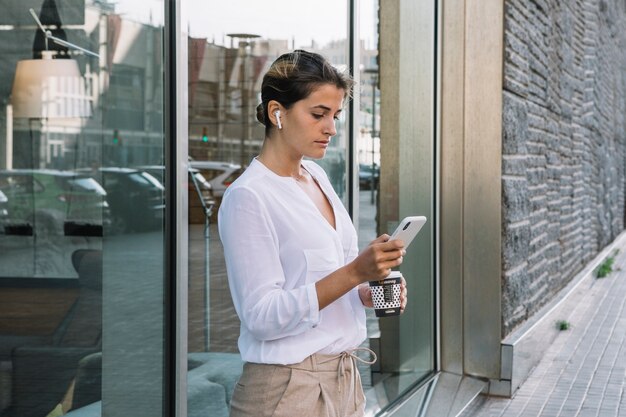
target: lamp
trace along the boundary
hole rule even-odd
[[[42,59],[34,59],[18,61],[12,90],[11,99],[13,110],[13,117],[22,118],[88,117],[90,113],[89,103],[84,100],[85,92],[84,84],[79,70],[77,61],[72,59],[52,59],[53,51],[42,51]]]
[[[13,107],[13,118],[74,118],[89,117],[91,113],[90,99],[86,94],[84,81],[80,73],[77,61],[73,59],[53,59],[54,51],[43,50],[41,59],[22,60],[18,62],[11,94],[11,103]],[[73,48],[92,56],[99,57],[97,54],[54,36],[47,30],[43,26],[33,9],[28,9],[31,14],[44,34],[47,48],[48,40],[64,46]]]

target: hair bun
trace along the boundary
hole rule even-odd
[[[265,125],[265,111],[263,103],[260,103],[256,108],[256,118],[261,124]]]

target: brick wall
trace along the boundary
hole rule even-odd
[[[505,0],[505,32],[503,138],[503,239],[502,256],[503,266],[502,291],[503,337],[552,298],[589,261],[624,228],[624,187],[626,132],[626,0]]]

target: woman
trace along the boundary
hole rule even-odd
[[[230,288],[236,310],[241,322],[239,349],[245,363],[243,373],[235,388],[231,402],[231,416],[362,416],[364,411],[364,397],[354,351],[366,337],[364,306],[372,306],[367,281],[385,278],[391,269],[401,264],[404,251],[402,241],[388,241],[389,235],[380,236],[358,255],[356,232],[347,213],[324,172],[316,163],[302,158],[320,159],[324,156],[332,136],[336,135],[335,122],[341,112],[344,100],[350,93],[353,82],[317,54],[298,50],[278,57],[264,77],[257,117],[266,127],[265,139],[259,155],[225,193],[218,216],[220,237],[223,243]],[[402,306],[406,305],[406,291],[403,287]]]

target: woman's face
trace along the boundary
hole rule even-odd
[[[316,160],[324,157],[332,136],[336,134],[335,122],[342,110],[345,91],[332,84],[323,84],[315,89],[308,97],[293,104],[291,108],[285,111],[281,119],[283,126],[282,134],[286,139],[287,146],[293,153],[295,157],[308,157]]]

